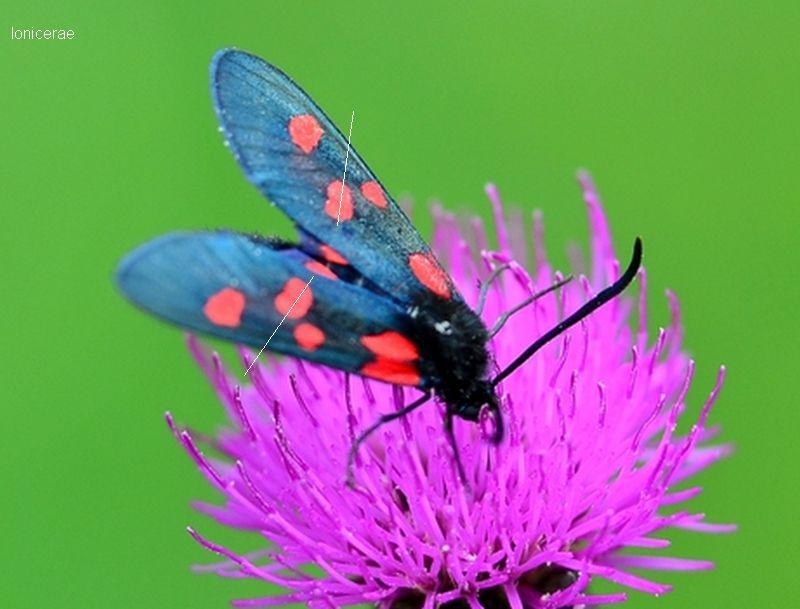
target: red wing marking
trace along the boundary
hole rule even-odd
[[[413,273],[422,284],[441,297],[447,299],[451,299],[451,294],[446,273],[439,265],[432,254],[415,253],[409,256],[409,264]]]
[[[319,328],[309,323],[301,323],[294,329],[293,334],[298,345],[302,348],[308,351],[314,351],[325,342],[325,335]]]
[[[365,364],[360,371],[362,375],[398,385],[407,385],[418,386],[421,380],[420,376],[414,365],[408,362],[401,362],[391,359],[386,359],[379,356],[375,361]]]
[[[277,311],[283,316],[287,316],[292,319],[298,319],[304,316],[313,304],[313,294],[310,286],[306,288],[306,283],[300,279],[295,277],[288,280],[284,286],[283,290],[275,297],[274,302]]]
[[[342,182],[337,180],[330,183],[327,188],[327,198],[325,204],[325,213],[333,219],[336,220],[346,221],[352,219],[353,215],[353,208],[352,195],[350,189],[346,184],[343,186]]]
[[[208,319],[215,325],[234,328],[240,325],[242,313],[245,307],[245,298],[244,294],[230,287],[225,287],[208,298],[203,308],[203,312]]]
[[[364,336],[359,340],[364,346],[376,355],[375,360],[364,365],[360,370],[363,375],[396,384],[407,385],[419,385],[421,377],[412,361],[419,359],[419,352],[415,344],[398,332],[388,331],[376,335]]]
[[[317,261],[307,261],[304,266],[310,271],[316,275],[319,275],[333,280],[337,280],[338,278],[327,266]]]
[[[320,252],[324,259],[329,262],[342,265],[348,265],[348,260],[335,250],[329,246],[324,244],[320,246]]]
[[[388,331],[377,335],[363,336],[359,341],[377,356],[379,360],[382,358],[402,362],[407,362],[415,360],[419,358],[419,352],[416,345],[400,333],[392,331]]]
[[[299,147],[304,153],[308,154],[316,148],[324,132],[314,116],[307,114],[291,117],[288,127],[289,134],[293,143]]]
[[[386,208],[388,204],[381,186],[375,181],[368,181],[361,185],[361,192],[368,201],[374,205],[382,209]]]

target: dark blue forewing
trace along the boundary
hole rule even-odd
[[[348,141],[310,98],[283,72],[258,57],[236,50],[223,50],[216,54],[212,64],[212,90],[217,114],[226,140],[249,180],[286,213],[304,231],[326,245],[386,294],[404,305],[412,304],[421,292],[427,290],[444,299],[462,300],[452,282],[433,257],[427,245],[402,211],[352,147],[349,152],[344,195],[341,186]]]
[[[382,335],[388,331],[407,334],[408,318],[397,304],[366,289],[332,277],[330,271],[301,250],[235,232],[177,232],[147,242],[129,254],[118,267],[116,280],[127,298],[150,313],[184,328],[258,348],[262,347],[286,314],[288,305],[296,301],[295,307],[270,341],[268,349],[355,373],[366,374],[364,367],[377,357],[360,342],[364,336]],[[300,289],[313,275],[314,279],[299,300]]]

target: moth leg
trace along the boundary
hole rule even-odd
[[[353,473],[353,467],[356,455],[361,445],[378,429],[385,424],[407,415],[421,406],[431,398],[432,393],[429,391],[415,401],[392,413],[382,415],[356,438],[351,446],[348,456],[346,481],[349,487],[353,487],[355,483]]]
[[[529,304],[551,292],[556,290],[562,287],[573,279],[572,275],[565,278],[540,291],[535,293],[531,296],[513,307],[508,311],[499,317],[492,328],[489,333],[489,337],[493,338],[499,331],[512,315],[529,305]]]
[[[484,282],[480,285],[480,289],[478,301],[475,312],[479,317],[483,310],[488,295],[488,291],[494,281],[505,271],[511,268],[511,264],[505,264],[494,269]]]
[[[471,491],[470,487],[461,458],[457,443],[455,437],[453,424],[454,414],[448,408],[444,424],[446,435],[451,446],[456,464],[459,477],[462,483],[466,488],[468,492]]]

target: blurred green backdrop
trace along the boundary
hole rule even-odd
[[[216,539],[249,548],[254,540],[231,537],[189,509],[189,499],[215,497],[169,436],[161,417],[168,408],[200,429],[211,430],[223,420],[221,410],[184,350],[181,334],[144,316],[122,301],[111,285],[112,268],[126,250],[148,238],[176,228],[229,227],[290,235],[288,222],[247,184],[218,135],[208,92],[208,62],[215,49],[232,45],[254,51],[292,74],[342,126],[356,112],[352,141],[390,189],[488,217],[483,182],[498,182],[507,201],[545,210],[549,248],[563,267],[565,242],[586,239],[586,223],[573,172],[586,166],[597,180],[621,248],[637,233],[644,236],[654,325],[667,320],[663,289],[671,286],[682,298],[688,345],[699,362],[694,407],[712,386],[716,365],[729,365],[729,379],[712,419],[737,446],[736,456],[700,476],[707,491],[692,505],[715,521],[740,523],[735,536],[675,535],[676,553],[717,561],[712,573],[659,576],[677,587],[665,600],[633,594],[630,607],[793,607],[785,589],[796,576],[798,537],[797,373],[798,225],[798,3],[709,2],[379,3],[244,2],[187,3],[18,0],[3,7],[0,169],[2,176],[2,367],[3,408],[0,603],[4,607],[224,607],[228,599],[263,593],[262,586],[189,573],[189,564],[213,560],[183,532],[189,522]],[[77,34],[72,42],[11,41],[9,27],[71,27]]]

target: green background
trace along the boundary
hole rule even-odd
[[[699,476],[707,491],[691,505],[717,522],[737,522],[741,531],[731,536],[675,535],[677,554],[717,561],[712,573],[655,575],[677,587],[663,600],[633,594],[630,607],[793,607],[798,560],[797,442],[798,290],[798,3],[730,2],[372,3],[240,2],[16,2],[0,11],[0,71],[3,81],[0,151],[2,296],[0,389],[2,393],[0,606],[7,607],[224,607],[228,599],[264,593],[264,586],[192,574],[188,565],[212,559],[183,532],[189,522],[215,539],[248,549],[255,541],[224,533],[188,507],[189,499],[215,497],[170,437],[161,417],[165,409],[207,431],[224,420],[220,408],[185,352],[180,334],[138,313],[115,293],[110,279],[115,263],[126,250],[152,236],[178,228],[229,227],[290,235],[288,222],[246,183],[218,135],[208,92],[208,62],[215,49],[234,45],[258,53],[294,76],[341,126],[356,109],[353,142],[390,190],[488,216],[482,183],[494,180],[508,201],[545,210],[549,249],[563,268],[567,240],[586,241],[586,221],[574,174],[578,167],[590,168],[600,187],[621,252],[637,233],[645,238],[653,327],[667,320],[663,291],[668,286],[681,296],[689,348],[699,362],[693,401],[696,410],[721,362],[729,366],[729,378],[712,419],[738,448],[734,457]],[[74,41],[11,41],[10,26],[74,28]],[[416,220],[426,235],[431,224]]]

